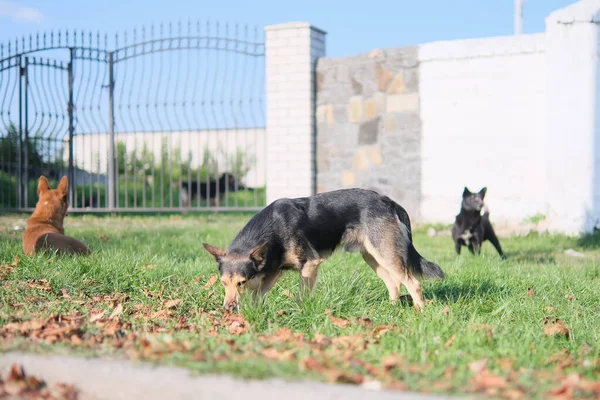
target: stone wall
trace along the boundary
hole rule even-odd
[[[342,59],[321,58],[317,65],[317,193],[348,187],[360,187],[374,190],[389,196],[406,208],[412,218],[419,218],[421,186],[421,121],[419,113],[419,76],[416,46],[398,49],[375,50],[370,53]]]

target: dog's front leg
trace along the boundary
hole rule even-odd
[[[312,293],[317,281],[320,263],[323,261],[321,260],[310,260],[305,263],[301,268],[300,273],[300,289],[298,294],[297,299],[298,304],[301,304],[301,298]]]
[[[276,271],[265,275],[257,280],[259,281],[251,287],[253,301],[255,302],[264,297],[272,288],[280,277],[281,275],[281,269]]]
[[[474,239],[472,242],[473,246],[473,250],[474,254],[480,255],[481,251],[481,243],[478,239]]]
[[[473,241],[471,240],[468,244],[468,248],[471,253],[474,254],[475,254]]]
[[[455,243],[455,250],[458,256],[461,252],[461,248],[462,246],[459,240],[456,240]]]

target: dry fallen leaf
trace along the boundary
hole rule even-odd
[[[371,319],[367,317],[357,317],[355,319],[357,323],[366,327],[372,327],[373,324]]]
[[[500,360],[500,367],[502,370],[507,372],[512,370],[512,367],[515,361],[504,358]]]
[[[448,305],[445,305],[444,310],[443,308],[442,312],[444,315],[448,315],[450,310]]]
[[[396,381],[394,381],[387,385],[386,384],[386,389],[391,390],[402,391],[406,391],[409,389],[408,386]]]
[[[283,351],[273,348],[262,349],[261,354],[269,360],[278,361],[288,361],[292,359],[294,354],[296,350],[295,349]]]
[[[175,308],[182,300],[180,299],[172,299],[174,300],[169,300],[165,302],[164,307],[167,309]]]
[[[284,289],[283,292],[283,294],[287,296],[288,298],[293,299],[294,299],[295,296],[287,289]]]
[[[32,280],[28,282],[28,286],[31,288],[37,289],[45,291],[51,291],[51,287],[47,280],[43,279],[41,279],[36,282],[35,280]]]
[[[395,355],[389,355],[382,360],[382,365],[387,372],[396,367],[400,367],[402,364],[402,360],[401,356]]]
[[[563,336],[568,339],[569,337],[569,330],[567,326],[558,317],[554,322],[550,323],[544,328],[544,332],[546,336],[553,336],[557,335],[559,336]]]
[[[210,279],[207,282],[204,287],[205,290],[207,290],[211,288],[216,282],[218,280],[218,276],[216,275],[212,275]]]
[[[332,322],[332,323],[341,328],[346,328],[349,323],[349,321],[345,319],[333,316],[330,309],[326,309],[326,313]]]
[[[286,314],[287,313],[286,310],[280,310],[276,315],[278,316],[276,317],[280,317]]]
[[[567,297],[569,301],[573,301],[575,298],[576,297],[572,294],[569,294]]]
[[[25,374],[21,366],[17,364],[13,364],[6,382],[3,383],[0,378],[0,398],[5,398],[6,396],[26,399],[75,400],[79,397],[76,390],[73,386],[60,383],[55,384],[49,387],[42,381],[33,376]]]
[[[99,312],[94,312],[90,313],[90,323],[93,323],[99,320],[104,317],[104,311],[97,311]]]
[[[114,309],[110,316],[109,317],[111,320],[119,316],[123,313],[123,308],[122,304],[119,303]]]
[[[444,347],[448,348],[449,347],[453,344],[456,338],[456,335],[454,334],[445,342]]]
[[[300,368],[300,369],[314,371],[321,370],[322,368],[322,364],[316,359],[312,357],[307,357],[305,358],[300,360],[299,364]]]
[[[121,328],[121,324],[118,319],[109,322],[104,326],[104,330],[103,332],[105,336],[113,336],[118,332],[119,332]]]
[[[62,288],[61,291],[62,297],[65,298],[69,298],[72,296],[70,296],[65,288]]]
[[[170,311],[164,309],[159,311],[151,313],[150,316],[151,319],[157,319],[169,317]]]
[[[83,342],[81,338],[75,334],[71,336],[70,339],[71,344],[75,345],[79,345]]]
[[[20,260],[18,255],[17,254],[11,264],[11,266],[15,267],[19,264]]]
[[[480,360],[474,361],[468,364],[468,368],[473,372],[476,374],[480,373],[484,370],[487,369],[487,364],[488,360],[486,359],[482,359]]]
[[[532,288],[528,288],[527,291],[527,295],[529,298],[533,297],[534,293],[533,289]]]
[[[507,387],[507,383],[504,378],[494,374],[486,369],[484,369],[479,373],[474,376],[471,382],[474,391],[481,391],[493,389],[499,389]]]
[[[555,396],[563,398],[573,398],[573,392],[579,385],[581,378],[578,373],[571,373],[561,382],[561,386],[557,389],[551,390],[547,393],[551,396]]]
[[[0,265],[0,278],[3,278],[14,271],[14,267],[11,265],[7,264],[4,264]]]

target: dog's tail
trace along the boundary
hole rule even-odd
[[[412,235],[410,219],[405,209],[401,206],[394,202],[394,208],[400,224],[401,228],[406,227],[406,235],[402,238],[405,242],[402,247],[406,249],[404,256],[405,258],[405,265],[409,268],[411,273],[417,277],[438,279],[442,279],[446,276],[440,266],[422,257],[415,248],[412,241]]]

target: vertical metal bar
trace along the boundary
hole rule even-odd
[[[109,147],[108,152],[109,156],[108,165],[108,207],[109,211],[114,211],[115,205],[115,135],[114,126],[115,128],[114,119],[114,52],[109,52],[108,56],[109,68],[109,136]]]
[[[523,6],[523,0],[514,0],[514,34],[517,35],[521,35],[522,33],[522,28]]]
[[[18,68],[19,90],[19,137],[18,141],[17,164],[17,208],[23,207],[23,201],[22,197],[23,191],[23,180],[22,173],[23,165],[22,160],[23,152],[23,127],[24,123],[23,106],[23,78],[25,71],[22,65],[21,55],[18,58]]]
[[[69,191],[69,203],[73,207],[75,185],[74,172],[74,141],[73,143],[74,135],[74,84],[73,86],[74,78],[73,71],[74,49],[70,47],[70,60],[67,67],[68,71],[69,101],[68,99],[68,118],[69,140],[69,154],[68,169]]]
[[[28,90],[29,86],[28,77],[28,68],[29,58],[25,56],[24,70],[23,72],[25,88],[24,89],[24,157],[23,161],[24,171],[23,169],[24,175],[22,178],[24,183],[24,187],[23,200],[22,207],[28,207],[28,203],[29,181],[28,177],[29,167],[29,143],[28,120]]]

